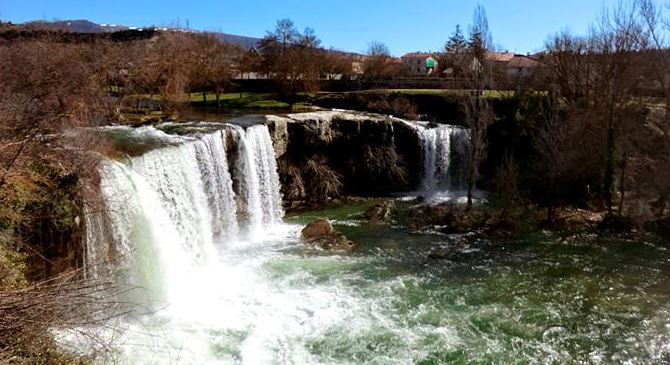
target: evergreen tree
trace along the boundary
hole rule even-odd
[[[456,25],[456,29],[452,35],[448,39],[445,45],[445,51],[453,53],[464,53],[468,47],[468,43],[463,33],[462,33],[460,25]]]

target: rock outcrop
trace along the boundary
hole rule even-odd
[[[284,196],[287,201],[321,201],[346,195],[365,196],[378,196],[393,192],[413,191],[418,185],[421,173],[421,151],[417,131],[413,123],[382,115],[347,111],[334,110],[292,114],[281,117],[267,115],[265,122],[270,129],[278,162]]]
[[[336,251],[350,251],[356,248],[355,243],[347,239],[345,235],[335,230],[327,219],[318,219],[305,227],[302,231],[302,238],[307,244],[318,247],[325,250]]]
[[[364,216],[372,224],[380,225],[387,224],[391,223],[393,216],[394,211],[396,206],[394,200],[387,200],[376,205],[367,211]]]
[[[439,204],[421,204],[409,208],[405,218],[405,223],[407,227],[413,230],[420,230],[429,227],[439,226],[441,231],[445,233],[465,233],[491,226],[493,224],[491,215],[486,211],[475,210],[468,212],[463,207],[453,203],[448,202]]]
[[[292,119],[281,117],[271,115],[266,117],[273,142],[273,146],[275,150],[276,157],[280,158],[286,153],[289,143],[288,124]]]

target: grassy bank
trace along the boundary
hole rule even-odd
[[[219,106],[224,109],[286,109],[291,107],[290,103],[280,100],[279,94],[269,93],[253,93],[244,92],[240,93],[225,93],[220,95]],[[206,94],[206,103],[202,92],[190,93],[190,99],[191,105],[198,107],[217,107],[216,94],[210,92]]]

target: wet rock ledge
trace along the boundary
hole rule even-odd
[[[285,202],[300,201],[311,202],[346,196],[359,196],[366,197],[381,196],[394,192],[410,192],[418,185],[421,172],[421,149],[416,127],[412,122],[376,114],[334,110],[292,114],[281,116],[265,116],[265,122],[269,127],[278,161],[278,166]]]

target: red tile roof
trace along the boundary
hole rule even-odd
[[[490,51],[486,53],[486,59],[497,62],[508,62],[512,60],[515,56],[516,55],[512,52],[490,52]]]
[[[530,57],[521,55],[516,55],[509,61],[508,66],[508,67],[519,68],[531,68],[538,67],[540,66],[540,62]]]
[[[412,53],[408,53],[402,56],[401,58],[405,59],[406,58],[420,58],[424,59],[430,57],[436,58],[438,54],[426,52],[414,52]]]

